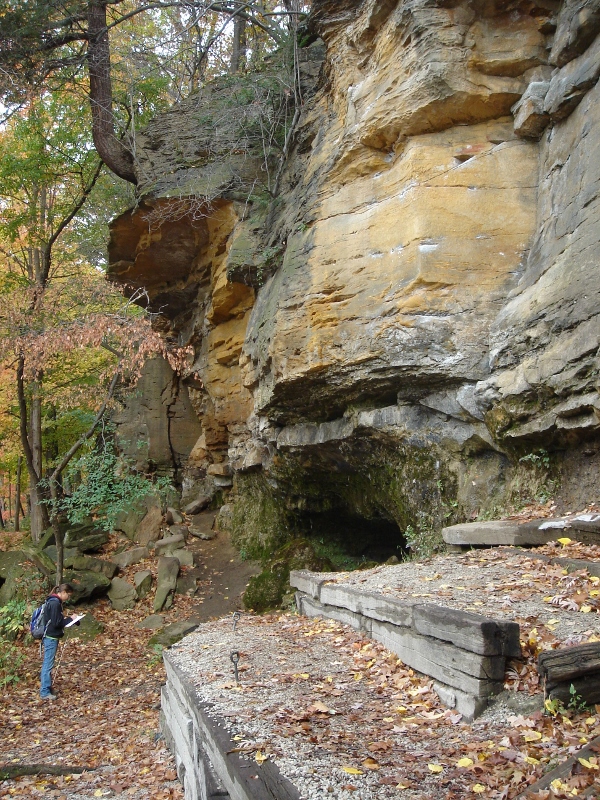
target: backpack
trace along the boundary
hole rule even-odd
[[[34,610],[30,624],[30,632],[33,638],[37,640],[43,639],[50,621],[45,621],[46,613],[46,609],[47,601]]]

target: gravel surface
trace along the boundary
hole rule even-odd
[[[589,631],[600,634],[600,617],[598,613],[600,590],[600,579],[587,577],[587,573],[565,573],[563,566],[550,564],[534,556],[577,558],[600,562],[600,547],[579,545],[560,547],[548,545],[529,551],[516,548],[496,548],[488,550],[473,550],[461,555],[442,555],[424,561],[403,563],[395,566],[380,566],[370,570],[334,574],[331,581],[366,591],[416,602],[432,603],[481,614],[487,617],[520,621],[534,620],[548,627],[559,641],[568,641]]]
[[[503,778],[478,772],[477,764],[517,764],[524,781],[537,779],[551,760],[563,758],[587,740],[572,728],[560,742],[547,738],[536,751],[515,748],[515,725],[533,725],[522,716],[533,711],[539,720],[543,699],[535,681],[517,678],[508,693],[472,725],[464,722],[459,714],[442,706],[433,689],[433,682],[402,664],[393,654],[344,625],[331,621],[284,614],[259,617],[244,614],[235,632],[230,618],[206,623],[171,650],[171,657],[197,688],[198,700],[214,704],[212,711],[248,760],[270,757],[298,789],[303,800],[329,797],[359,800],[399,797],[417,800],[476,796],[486,786],[484,797],[499,797]],[[437,603],[520,622],[525,638],[539,630],[542,648],[591,639],[599,630],[594,583],[586,574],[565,576],[562,569],[529,557],[527,553],[508,547],[354,572],[323,576],[361,589],[398,597]],[[588,613],[553,605],[548,598],[577,598],[572,609],[594,604]],[[235,683],[230,654],[238,650],[240,683]],[[547,547],[536,550],[541,554],[573,557],[572,553]],[[458,759],[469,756],[476,766],[459,769]],[[599,560],[600,553],[589,549],[578,557]]]

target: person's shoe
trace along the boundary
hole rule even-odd
[[[50,700],[56,700],[58,695],[54,694],[51,693],[47,695],[41,696],[41,699]]]

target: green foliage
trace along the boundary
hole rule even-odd
[[[94,516],[99,527],[109,530],[113,528],[119,514],[128,510],[141,499],[154,493],[164,498],[171,488],[168,478],[160,477],[153,480],[133,468],[124,457],[117,453],[111,440],[106,440],[101,447],[97,447],[71,462],[68,473],[71,482],[75,484],[77,478],[81,475],[81,481],[70,496],[63,498],[59,505],[59,511],[64,512],[72,524],[84,522],[89,516]]]
[[[575,711],[583,711],[588,708],[588,704],[584,699],[577,691],[574,685],[571,683],[569,690],[569,701],[567,707]]]
[[[0,609],[0,689],[19,681],[19,669],[23,663],[24,658],[19,649],[12,643],[24,629],[25,619],[28,607],[24,600],[15,599],[10,601]]]
[[[12,599],[7,604],[0,608],[0,639],[10,640],[14,640],[23,629],[25,622],[25,618],[28,607],[24,599]]]
[[[24,661],[24,656],[17,647],[0,637],[0,689],[9,685],[17,683],[20,679],[19,670]]]
[[[150,648],[152,652],[148,656],[147,664],[146,665],[149,670],[159,665],[162,661],[164,648],[162,644],[153,644]]]
[[[540,469],[548,470],[550,467],[550,457],[547,451],[543,448],[539,448],[538,450],[527,454],[519,459],[519,463],[530,463]]]

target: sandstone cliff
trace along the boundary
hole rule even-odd
[[[202,431],[188,445],[186,493],[209,488],[228,492],[233,525],[253,553],[271,549],[291,531],[329,536],[342,530],[392,543],[402,541],[401,532],[417,543],[434,542],[441,523],[501,512],[515,502],[552,494],[566,504],[600,500],[599,267],[600,209],[600,2],[596,0],[314,0],[309,43],[300,53],[302,112],[292,118],[289,82],[274,63],[258,75],[222,79],[152,123],[138,139],[138,172],[143,201],[112,224],[110,277],[129,291],[144,286],[166,336],[194,345],[196,360],[186,383]],[[271,142],[287,155],[283,171]]]

